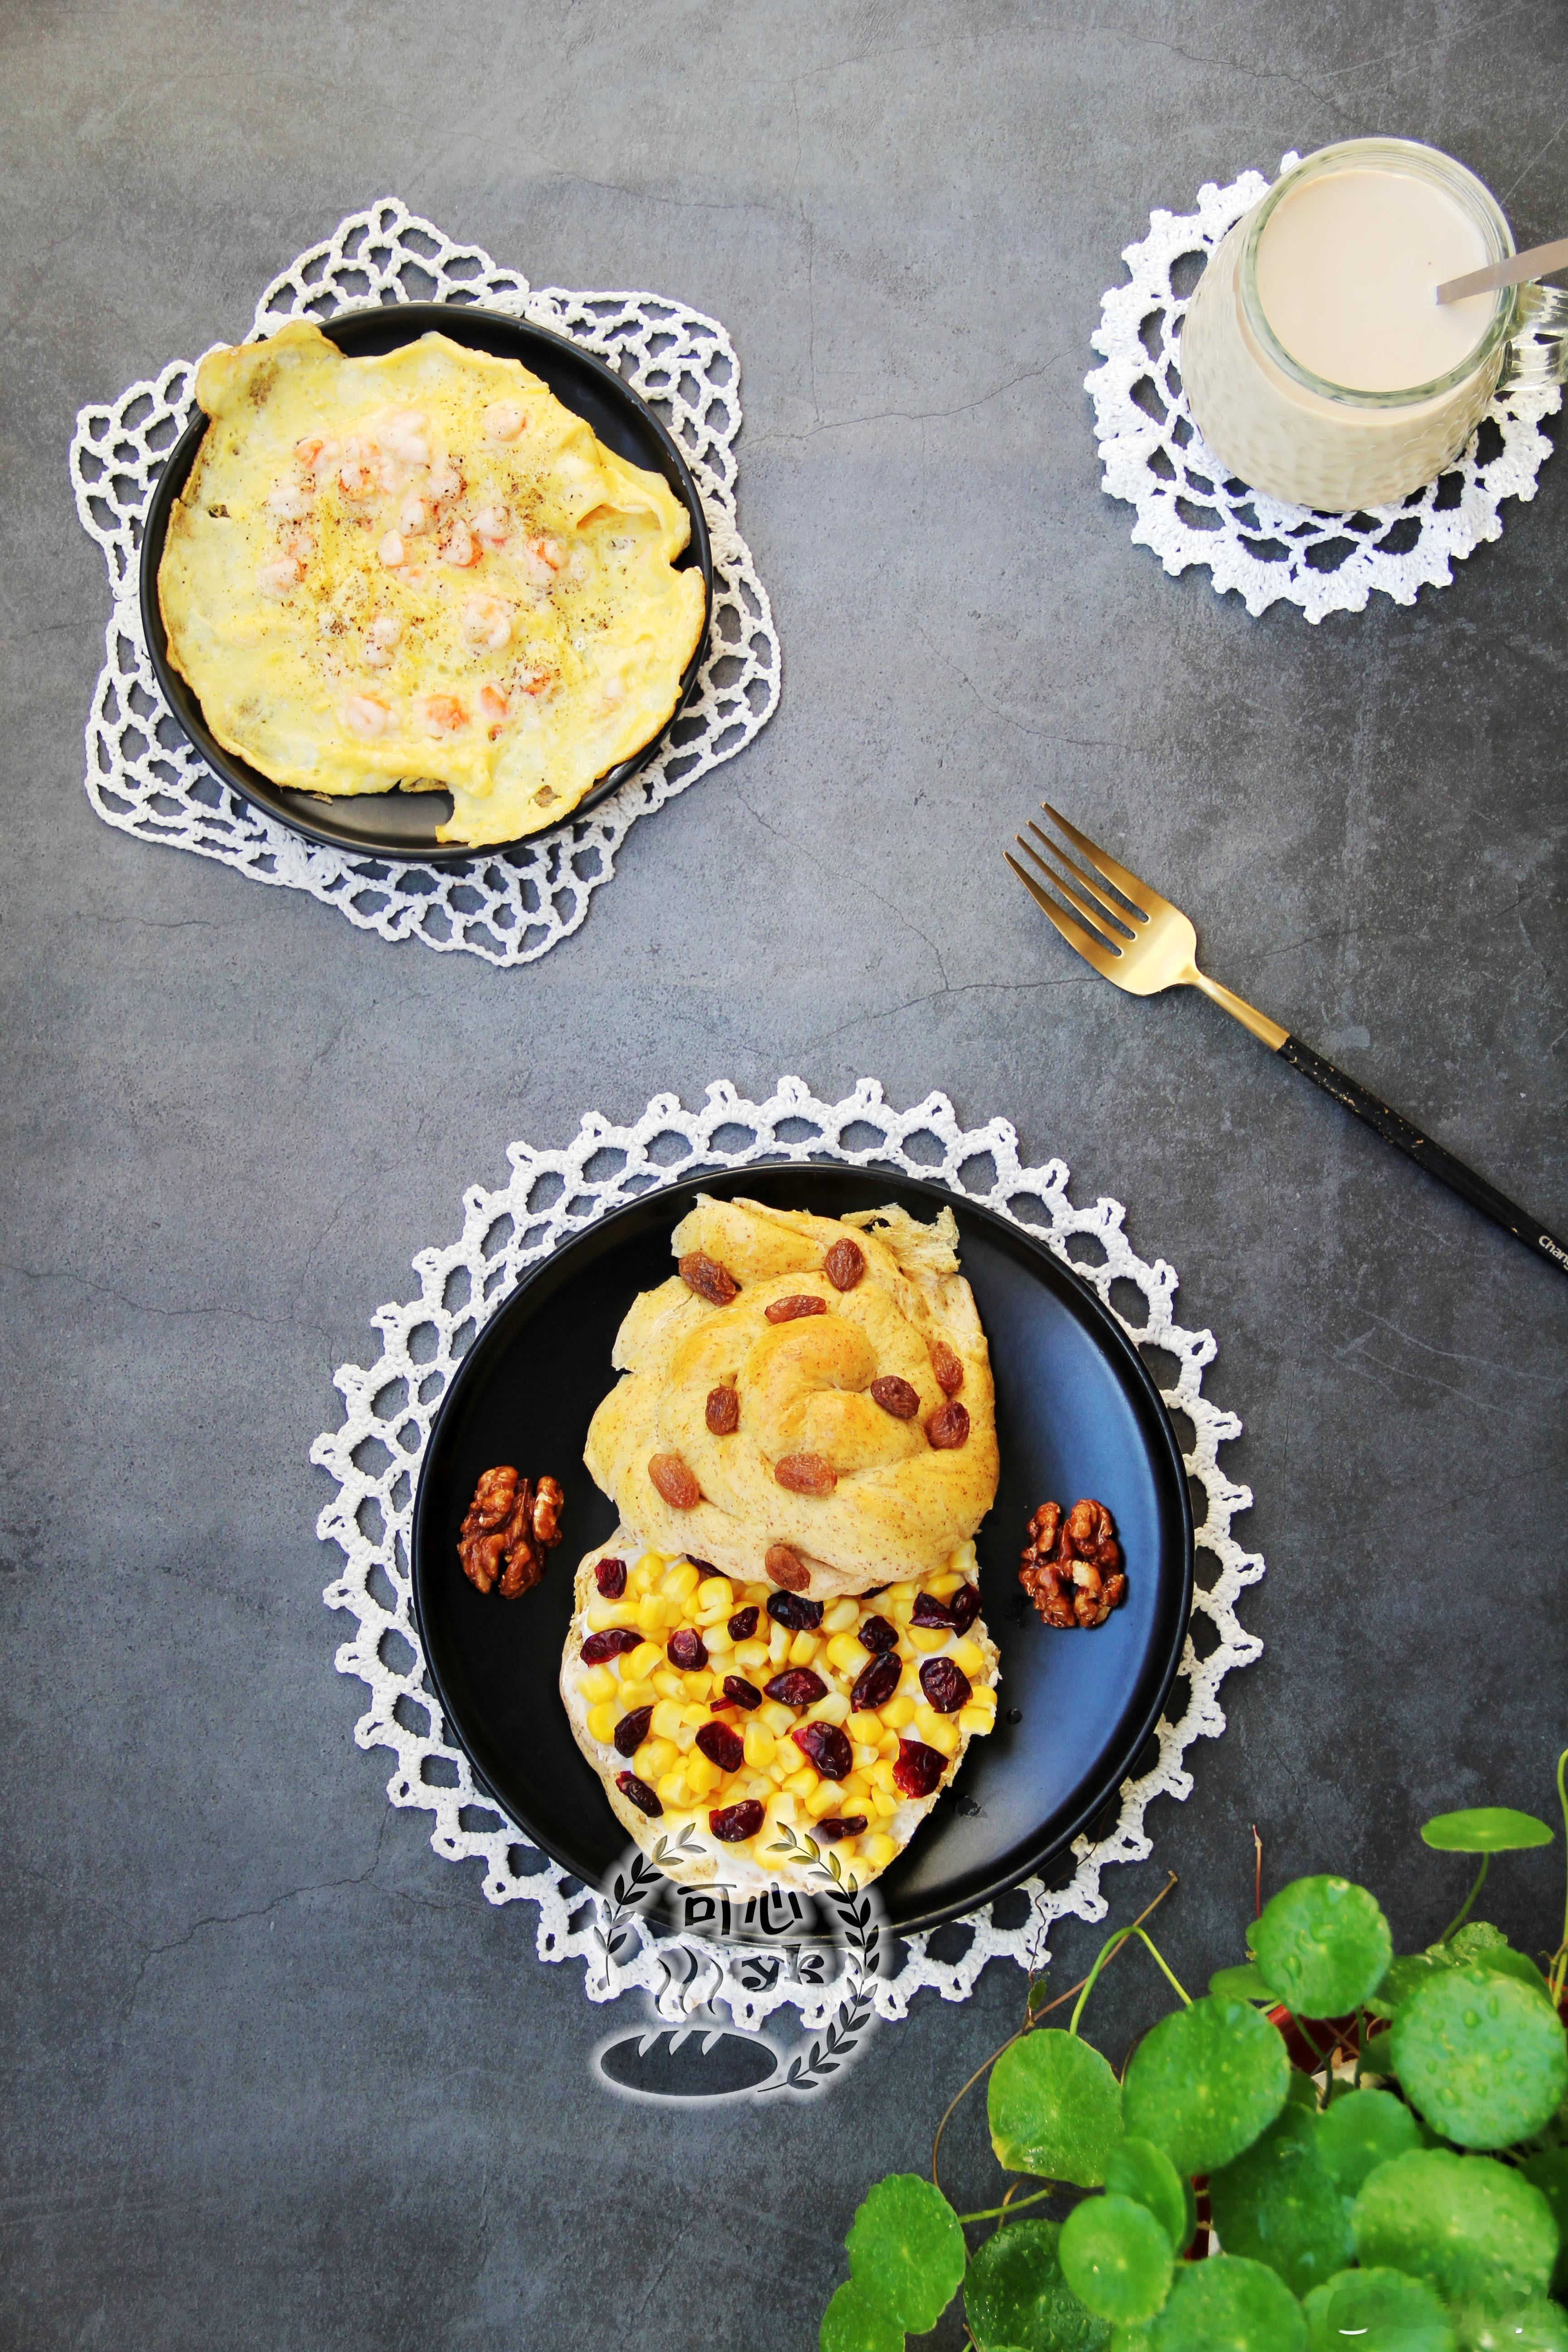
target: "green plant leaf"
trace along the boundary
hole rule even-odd
[[[1460,1810],[1431,1818],[1419,1832],[1426,1845],[1438,1851],[1487,1853],[1523,1850],[1552,1843],[1553,1831],[1538,1818],[1512,1809],[1488,1807]]]
[[[1276,1998],[1255,1962],[1250,1960],[1243,1964],[1220,1969],[1210,1978],[1208,1987],[1209,1993],[1255,2000],[1273,2001]]]
[[[1152,2352],[1153,2339],[1151,2328],[1142,2325],[1113,2327],[1110,2340],[1109,2352]]]
[[[1151,2331],[1153,2352],[1305,2352],[1306,2325],[1300,2305],[1272,2270],[1248,2260],[1223,2253],[1180,2268],[1167,2304]]]
[[[1525,2177],[1545,2198],[1559,2229],[1559,2252],[1551,2284],[1551,2292],[1561,2300],[1568,2300],[1568,2147],[1560,2147],[1540,2153],[1525,2160],[1520,2168]]]
[[[1557,2249],[1557,2231],[1547,2200],[1522,2175],[1488,2157],[1463,2157],[1436,2149],[1414,2151],[1381,2165],[1367,2179],[1352,2209],[1352,2226],[1359,2260],[1364,2267],[1386,2266],[1426,2278],[1449,2304],[1473,2300],[1492,2306],[1541,2294],[1546,2290]]]
[[[900,2174],[876,2183],[859,2207],[846,2240],[854,2280],[868,2299],[906,2331],[921,2335],[933,2327],[959,2286],[965,2269],[966,2249],[962,2230],[949,2202],[931,2182],[918,2176]]]
[[[1413,2150],[1422,2143],[1416,2120],[1401,2100],[1385,2091],[1360,2089],[1336,2099],[1319,2119],[1315,2139],[1319,2158],[1343,2197],[1353,2198],[1376,2165]]]
[[[1210,2179],[1210,2197],[1215,2226],[1226,2252],[1266,2263],[1299,2296],[1346,2268],[1354,2255],[1346,2200],[1316,2153],[1318,2116],[1289,2103],[1278,2119],[1249,2148]]]
[[[1436,2294],[1426,2282],[1389,2269],[1348,2270],[1311,2292],[1305,2303],[1308,2329],[1308,2352],[1457,2352],[1458,2339],[1452,2324]]]
[[[1024,2220],[1001,2226],[972,2257],[964,2280],[964,2316],[980,2352],[1105,2352],[1110,2337],[1110,2326],[1079,2303],[1062,2274],[1058,2252],[1059,2227],[1053,2221]]]
[[[1258,2012],[1243,2001],[1210,1994],[1159,2021],[1139,2045],[1127,2068],[1121,2105],[1127,2131],[1163,2147],[1179,2174],[1215,2170],[1241,2153],[1274,2118],[1285,2103],[1290,2069],[1283,2038]]]
[[[1189,2220],[1190,2184],[1184,2184],[1165,2152],[1145,2138],[1124,2137],[1111,2152],[1106,2166],[1105,2185],[1108,2193],[1131,2200],[1147,2208],[1160,2223],[1177,2255],[1184,2252],[1192,2238],[1196,2219]]]
[[[1332,2017],[1350,2011],[1378,1990],[1394,1957],[1388,1922],[1373,1895],[1343,1878],[1323,1875],[1298,1880],[1272,1897],[1257,1923],[1255,1945],[1258,1967],[1271,1990],[1299,2016]]]
[[[1124,2325],[1150,2321],[1163,2307],[1171,2285],[1174,2259],[1170,2238],[1155,2215],[1145,2205],[1118,2194],[1084,2199],[1063,2223],[1058,2250],[1063,2276],[1082,2303],[1105,2319]]]
[[[1454,1933],[1447,1941],[1427,1948],[1431,1954],[1446,1952],[1453,1955],[1457,1963],[1463,1963],[1510,1948],[1506,1934],[1493,1923],[1472,1919]]]
[[[1458,2315],[1458,2342],[1465,2352],[1568,2352],[1568,2314],[1560,2304],[1543,2299],[1537,2299],[1499,2314],[1468,2308]]]
[[[1106,2159],[1121,2135],[1122,2093],[1107,2061],[1090,2045],[1059,2029],[1037,2029],[1005,2053],[993,2070],[986,2097],[994,2149],[1003,2168],[1088,2188],[1103,2183]]]
[[[1462,1967],[1437,1976],[1400,2005],[1392,2028],[1393,2057],[1402,2088],[1431,2126],[1452,2142],[1471,2148],[1499,2148],[1537,2133],[1551,2119],[1568,2087],[1568,2037],[1547,2000],[1515,1979],[1485,1965]]]
[[[838,2287],[825,2312],[819,2333],[819,2352],[905,2352],[905,2331],[868,2297],[860,2284],[853,2277]]]

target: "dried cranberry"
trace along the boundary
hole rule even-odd
[[[635,1709],[622,1717],[616,1725],[613,1735],[615,1747],[621,1755],[628,1758],[634,1755],[647,1736],[653,1708],[650,1705]]]
[[[690,1628],[680,1628],[671,1634],[667,1644],[667,1654],[672,1665],[683,1672],[700,1671],[709,1664],[709,1652],[700,1634]]]
[[[818,1295],[796,1294],[773,1301],[764,1309],[765,1318],[772,1324],[779,1324],[827,1312],[827,1302]]]
[[[806,1451],[780,1457],[775,1463],[773,1474],[776,1483],[790,1492],[820,1496],[829,1495],[835,1490],[837,1480],[837,1469],[825,1457],[814,1452]]]
[[[749,1798],[728,1807],[710,1811],[709,1819],[711,1834],[721,1843],[741,1843],[754,1837],[762,1829],[765,1816],[763,1802]]]
[[[696,1570],[700,1583],[722,1573],[714,1564],[696,1558],[689,1554],[688,1558],[689,1563]]]
[[[775,1584],[794,1591],[805,1591],[810,1580],[810,1571],[791,1547],[783,1543],[774,1543],[768,1548],[764,1559],[765,1571]]]
[[[897,1647],[899,1636],[897,1628],[886,1619],[879,1615],[872,1615],[865,1620],[858,1628],[858,1637],[862,1646],[874,1654],[890,1651]]]
[[[721,1384],[713,1388],[707,1396],[705,1406],[705,1424],[710,1434],[722,1435],[732,1434],[739,1425],[740,1412],[738,1392],[732,1385]]]
[[[640,1646],[643,1636],[630,1628],[615,1628],[589,1634],[583,1643],[581,1654],[583,1662],[589,1666],[601,1664],[615,1656],[628,1654]]]
[[[626,1580],[626,1569],[624,1561],[617,1559],[604,1559],[597,1563],[594,1571],[599,1592],[607,1599],[617,1600],[624,1595]]]
[[[952,1622],[950,1608],[947,1603],[930,1592],[922,1591],[916,1595],[910,1623],[917,1626],[950,1630]]]
[[[749,1712],[762,1704],[762,1695],[749,1680],[738,1675],[727,1675],[722,1685],[724,1698]]]
[[[856,1712],[874,1710],[889,1699],[897,1690],[902,1673],[902,1663],[894,1652],[883,1652],[873,1656],[856,1680],[851,1692],[851,1706]]]
[[[845,1838],[856,1836],[863,1832],[867,1826],[867,1817],[859,1815],[847,1817],[829,1817],[815,1823],[815,1834],[820,1842],[834,1844]]]
[[[900,1420],[910,1420],[918,1413],[920,1403],[919,1394],[910,1383],[900,1377],[890,1375],[879,1378],[870,1384],[869,1393],[875,1402],[890,1415]]]
[[[729,1774],[738,1770],[743,1761],[743,1745],[741,1736],[731,1727],[721,1722],[715,1721],[701,1727],[696,1733],[695,1747],[718,1769]]]
[[[704,1253],[700,1251],[688,1254],[678,1261],[678,1270],[682,1279],[691,1290],[710,1303],[719,1307],[726,1306],[737,1297],[740,1286],[727,1269]]]
[[[616,1775],[616,1786],[638,1810],[650,1818],[657,1818],[663,1813],[663,1806],[654,1790],[636,1774],[628,1769]]]
[[[809,1668],[801,1667],[784,1670],[773,1677],[765,1685],[765,1695],[769,1699],[786,1706],[802,1707],[814,1704],[826,1696],[826,1685],[817,1675]]]
[[[822,1778],[837,1781],[847,1778],[853,1766],[853,1754],[850,1741],[842,1728],[830,1723],[816,1721],[795,1726],[789,1735]]]
[[[944,1714],[954,1713],[969,1700],[972,1689],[970,1680],[952,1658],[939,1655],[924,1659],[920,1669],[920,1681],[927,1700],[935,1711]]]
[[[939,1339],[931,1343],[930,1349],[933,1371],[939,1384],[948,1396],[954,1394],[963,1385],[964,1375],[962,1360],[947,1342]]]
[[[728,1631],[733,1642],[739,1642],[750,1639],[756,1630],[760,1613],[757,1606],[752,1605],[743,1608],[734,1613],[728,1622]]]
[[[857,1286],[866,1272],[865,1254],[857,1243],[846,1236],[835,1242],[826,1254],[823,1269],[836,1288],[846,1293]]]
[[[921,1799],[930,1795],[939,1786],[949,1760],[938,1751],[918,1741],[900,1739],[899,1757],[893,1766],[893,1776],[896,1786],[906,1798]]]
[[[970,1415],[963,1404],[954,1400],[941,1406],[928,1417],[925,1426],[929,1443],[935,1450],[952,1450],[962,1447],[967,1441],[970,1432]]]
[[[981,1599],[977,1584],[965,1582],[952,1597],[948,1604],[950,1619],[956,1633],[965,1633],[980,1613]]]
[[[771,1595],[767,1603],[767,1613],[776,1622],[793,1630],[815,1631],[821,1624],[824,1613],[824,1604],[792,1593],[778,1591]]]

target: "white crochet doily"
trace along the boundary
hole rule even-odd
[[[339,1490],[317,1519],[318,1536],[341,1547],[347,1565],[323,1592],[327,1605],[356,1620],[335,1664],[368,1685],[371,1702],[356,1727],[357,1744],[394,1750],[391,1803],[433,1813],[432,1847],[448,1860],[479,1862],[489,1901],[535,1903],[540,1958],[584,1962],[588,1998],[602,2002],[639,1986],[681,2016],[668,1936],[658,1942],[638,1921],[628,1958],[607,1969],[591,1896],[532,1848],[475,1785],[466,1755],[448,1739],[425,1673],[410,1598],[408,1543],[413,1499],[429,1428],[455,1368],[492,1309],[526,1269],[601,1215],[701,1167],[738,1167],[761,1159],[829,1157],[852,1166],[879,1162],[948,1186],[1039,1236],[1117,1311],[1113,1285],[1142,1293],[1143,1320],[1120,1318],[1132,1338],[1175,1359],[1179,1375],[1164,1395],[1194,1432],[1185,1466],[1207,1499],[1196,1529],[1200,1574],[1181,1670],[1186,1704],[1157,1727],[1155,1760],[1123,1785],[1115,1823],[1075,1840],[1072,1880],[1049,1891],[1034,1880],[1002,1905],[1010,1925],[987,1907],[959,1925],[899,1939],[875,1992],[880,2015],[900,2018],[921,1986],[963,2000],[993,1957],[1040,1967],[1049,1922],[1068,1913],[1091,1923],[1106,1914],[1101,1871],[1150,1854],[1144,1813],[1155,1796],[1187,1797],[1186,1748],[1225,1729],[1217,1692],[1224,1675],[1262,1651],[1235,1613],[1241,1590],[1264,1575],[1264,1560],[1235,1541],[1230,1523],[1253,1497],[1218,1468],[1217,1451],[1242,1425],[1201,1393],[1215,1339],[1173,1321],[1174,1269],[1132,1252],[1116,1200],[1075,1207],[1062,1160],[1022,1166],[1014,1129],[1002,1118],[966,1132],[942,1094],[900,1113],[870,1078],[837,1104],[816,1100],[799,1078],[786,1076],[768,1100],[753,1104],[720,1081],[694,1110],[662,1094],[628,1127],[590,1112],[563,1150],[511,1143],[510,1182],[466,1192],[461,1236],[415,1256],[418,1295],[384,1307],[372,1318],[384,1345],[376,1363],[336,1371],[345,1417],[310,1449]],[[713,1997],[749,2028],[787,2002],[812,2026],[830,2011],[837,1995],[784,1970],[768,1985],[742,1951],[720,1952],[724,1981]],[[695,1963],[712,1971],[714,1946],[703,1939]]]
[[[110,407],[83,407],[70,449],[70,470],[80,522],[105,551],[113,601],[102,667],[86,731],[88,795],[101,818],[126,833],[223,861],[258,880],[306,891],[389,940],[413,937],[439,950],[468,950],[500,966],[531,962],[579,926],[632,824],[742,749],[769,719],[779,698],[781,656],[768,598],[736,525],[734,440],[742,422],[739,361],[721,324],[655,294],[536,289],[477,247],[460,247],[390,196],[343,220],[331,237],[300,256],[260,297],[248,341],[268,334],[286,320],[416,299],[483,305],[568,336],[605,359],[660,415],[683,450],[702,499],[712,547],[715,593],[710,646],[690,697],[649,763],[592,813],[507,856],[478,852],[459,865],[396,861],[313,845],[245,800],[205,768],[164,704],[148,659],[138,605],[138,556],[143,519],[156,476],[194,411],[195,362],[175,360],[155,380],[134,383]]]
[[[1150,236],[1123,251],[1131,279],[1103,295],[1101,322],[1090,341],[1105,362],[1084,379],[1093,400],[1104,491],[1137,509],[1131,541],[1151,547],[1173,576],[1194,563],[1209,565],[1215,591],[1237,590],[1255,618],[1279,598],[1297,604],[1314,624],[1330,612],[1364,610],[1374,588],[1408,606],[1423,585],[1448,584],[1454,563],[1502,533],[1501,500],[1533,499],[1539,467],[1552,447],[1538,421],[1561,406],[1560,388],[1516,388],[1498,394],[1461,457],[1438,478],[1401,503],[1349,516],[1322,514],[1277,501],[1235,480],[1205,446],[1188,410],[1179,374],[1179,330],[1201,268],[1236,221],[1266,194],[1270,182],[1250,171],[1225,188],[1205,184],[1194,214],[1152,213]],[[1288,152],[1281,173],[1300,160]]]

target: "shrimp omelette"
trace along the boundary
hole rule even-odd
[[[329,795],[446,787],[454,809],[437,838],[475,846],[515,838],[559,821],[606,771],[652,740],[670,716],[705,622],[701,570],[674,568],[689,538],[689,519],[661,477],[622,460],[522,365],[430,334],[382,356],[348,358],[312,322],[292,321],[265,342],[209,352],[197,371],[196,400],[211,422],[171,516],[157,585],[171,662],[192,687],[216,740],[277,783]]]

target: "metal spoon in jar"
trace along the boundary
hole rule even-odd
[[[1435,302],[1445,304],[1505,287],[1531,282],[1548,274],[1568,267],[1568,237],[1536,247],[1477,270],[1436,285],[1434,289]]]

